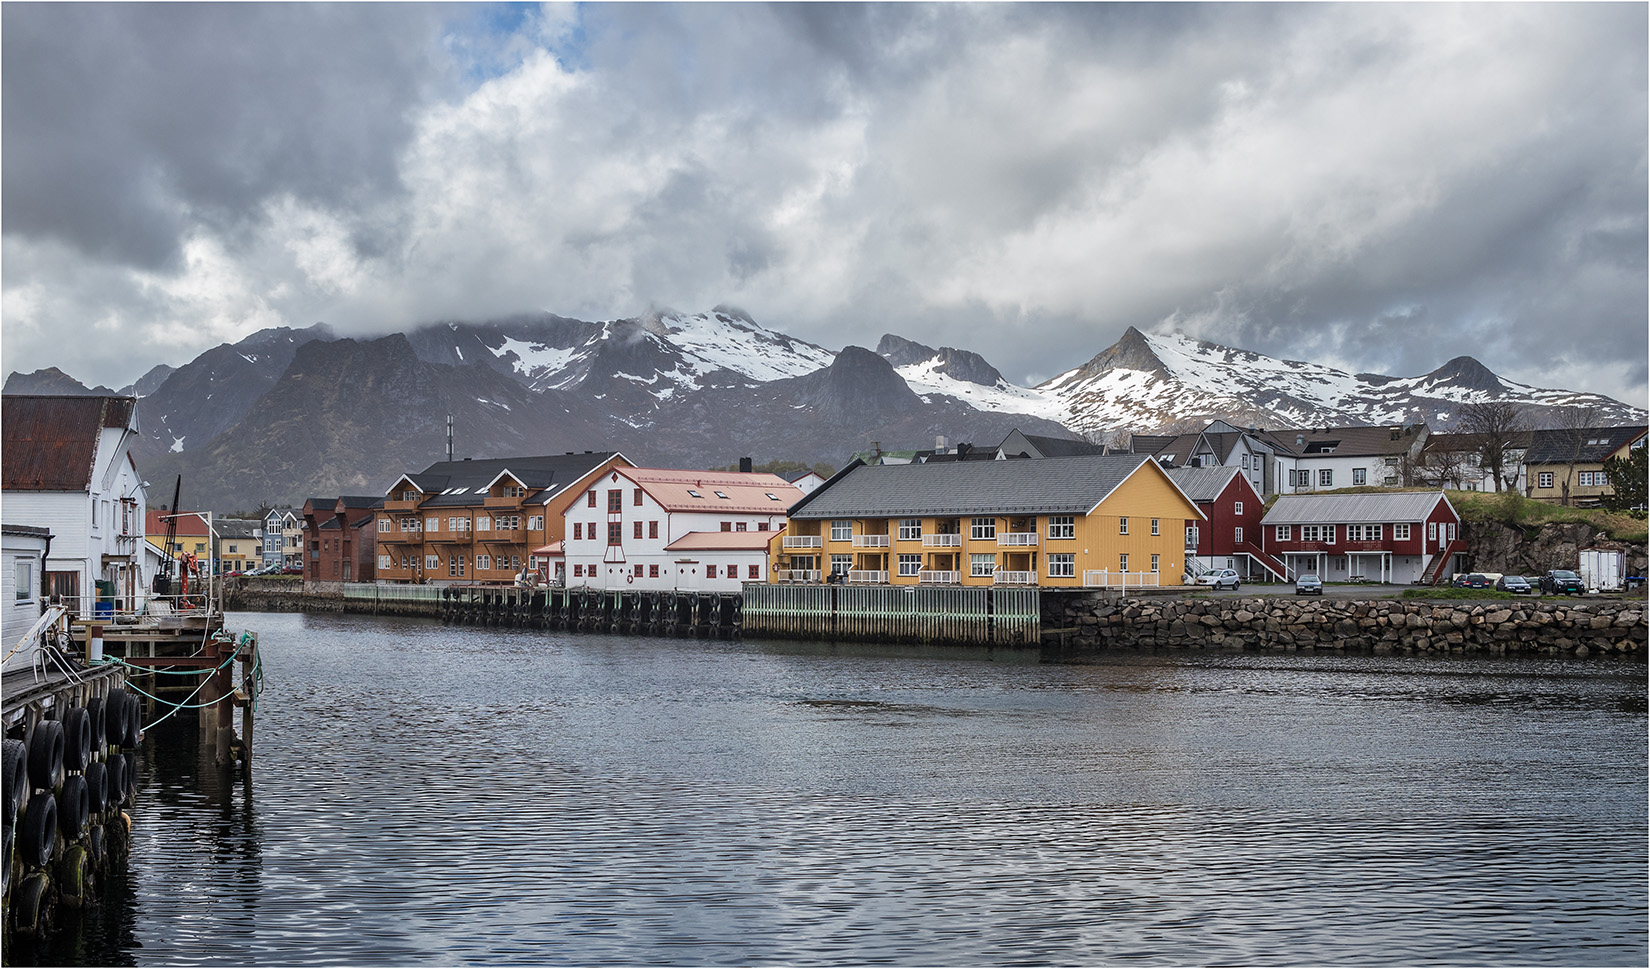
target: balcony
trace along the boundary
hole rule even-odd
[[[483,503],[483,507],[489,509],[499,508],[510,509],[514,509],[520,506],[524,499],[521,497],[498,497],[488,496]]]
[[[1025,547],[1038,545],[1038,532],[998,532],[996,536],[996,544],[1000,547]]]
[[[411,511],[417,509],[420,503],[420,499],[406,500],[390,500],[386,499],[383,508],[384,512]]]
[[[850,570],[847,574],[847,581],[851,584],[887,584],[889,572],[885,570]]]
[[[816,535],[787,535],[782,538],[782,549],[814,549],[823,547],[823,537]]]
[[[821,570],[792,569],[790,570],[773,570],[772,574],[777,582],[786,584],[815,583],[821,582]]]
[[[890,536],[886,534],[880,535],[855,535],[852,539],[852,546],[856,548],[889,548],[891,544]]]
[[[962,535],[958,533],[951,533],[947,534],[927,534],[922,537],[922,543],[924,547],[933,548],[960,548],[962,544]]]
[[[507,530],[488,530],[461,534],[474,534],[477,541],[521,544],[525,542],[525,531],[519,528]]]
[[[1036,585],[1036,573],[1029,571],[996,570],[993,576],[993,585]]]
[[[960,584],[961,576],[960,571],[920,570],[917,575],[919,585],[953,585]]]

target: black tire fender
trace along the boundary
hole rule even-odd
[[[108,799],[108,767],[102,762],[94,762],[88,765],[84,773],[87,789],[89,808],[91,815],[101,814],[106,808]]]
[[[27,747],[21,740],[6,738],[3,745],[3,771],[0,775],[4,780],[3,817],[5,826],[9,829],[16,819],[17,811],[27,797],[29,790]]]
[[[61,781],[63,774],[64,736],[62,723],[55,720],[41,720],[35,726],[29,740],[29,778],[35,788],[55,789]]]
[[[86,764],[91,761],[92,751],[92,733],[89,715],[84,708],[76,706],[65,711],[62,720],[64,736],[64,766],[66,771],[83,771]]]
[[[90,719],[91,729],[91,745],[94,750],[101,751],[106,747],[107,739],[106,699],[100,696],[91,698],[85,706]]]
[[[106,761],[107,775],[106,773],[104,809],[108,810],[116,808],[122,803],[126,763],[123,755],[113,755]]]
[[[73,774],[65,778],[58,799],[58,820],[59,828],[66,841],[77,841],[83,832],[87,822],[89,813],[89,801],[88,786],[83,775]]]
[[[127,751],[122,756],[125,765],[122,782],[121,799],[122,805],[134,803],[137,776],[136,753],[132,751]]]
[[[32,868],[43,868],[50,863],[56,843],[58,825],[56,801],[49,792],[42,792],[30,798],[21,827],[19,828],[17,849],[26,864]]]
[[[130,695],[123,688],[114,688],[108,694],[105,701],[105,741],[107,745],[120,746],[123,742],[124,722],[124,709]]]

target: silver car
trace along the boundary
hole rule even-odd
[[[1197,585],[1211,586],[1217,590],[1224,588],[1236,590],[1240,587],[1240,576],[1234,569],[1223,569],[1221,570],[1212,570],[1197,577],[1195,581]]]

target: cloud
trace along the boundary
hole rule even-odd
[[[829,346],[873,345],[882,332],[980,351],[1012,379],[1053,376],[1110,344],[1127,325],[1170,328],[1264,352],[1407,376],[1468,352],[1514,380],[1605,392],[1646,404],[1646,11],[1635,5],[741,5],[118,7],[4,7],[5,352],[9,369],[59,365],[84,378],[124,384],[137,374],[109,370],[175,347],[168,363],[273,321],[300,326],[324,319],[344,333],[380,333],[443,317],[477,319],[533,308],[593,319],[736,302],[765,324]],[[134,342],[126,355],[78,358],[37,335],[117,319]]]

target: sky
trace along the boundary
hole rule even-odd
[[[769,5],[5,4],[0,7],[0,365],[7,373],[56,366],[86,383],[115,387],[266,327],[327,323],[342,336],[376,336],[443,319],[476,321],[537,309],[590,321],[733,305],[768,327],[829,347],[874,346],[883,333],[980,352],[1013,382],[1030,385],[1082,363],[1134,326],[1360,371],[1412,377],[1465,353],[1520,383],[1605,393],[1644,408],[1649,388],[1646,4],[1018,4]]]

